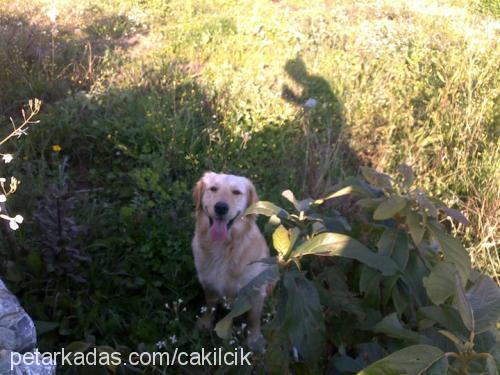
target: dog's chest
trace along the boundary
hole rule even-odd
[[[247,265],[243,264],[238,254],[234,254],[234,249],[225,247],[221,245],[213,247],[209,249],[200,249],[194,252],[196,267],[198,272],[198,276],[203,286],[217,292],[220,296],[235,297],[239,291],[248,281],[248,270],[243,271]]]

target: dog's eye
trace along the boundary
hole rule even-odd
[[[235,195],[240,195],[243,193],[239,190],[234,190],[231,192]]]
[[[218,189],[218,187],[214,186],[212,186],[209,190],[213,192],[216,192]]]

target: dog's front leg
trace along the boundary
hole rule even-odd
[[[218,295],[214,292],[208,289],[204,289],[206,302],[206,310],[198,320],[197,319],[196,328],[200,330],[210,330],[212,329],[215,316],[216,309],[219,299]]]

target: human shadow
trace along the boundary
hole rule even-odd
[[[189,319],[175,324],[172,302],[182,298],[189,313],[180,315],[194,317],[204,303],[201,289],[197,283],[190,247],[194,221],[190,189],[205,170],[210,170],[245,175],[253,180],[263,199],[275,201],[282,191],[290,187],[298,197],[307,194],[319,196],[346,173],[357,160],[347,144],[342,104],[325,78],[308,73],[303,61],[298,58],[288,62],[284,69],[297,87],[283,86],[283,98],[299,108],[296,117],[282,123],[268,124],[261,130],[248,130],[248,139],[239,137],[239,133],[223,122],[218,95],[209,95],[207,88],[197,80],[196,66],[187,61],[169,61],[157,71],[145,73],[142,78],[152,86],[110,87],[99,95],[72,95],[65,98],[58,110],[64,109],[64,117],[56,110],[45,115],[47,126],[36,127],[22,147],[33,152],[49,141],[62,149],[56,154],[47,149],[42,159],[25,163],[19,175],[24,187],[12,198],[14,212],[24,208],[27,217],[33,217],[23,226],[26,255],[14,261],[24,269],[22,280],[7,280],[35,320],[52,323],[52,330],[39,331],[40,348],[47,350],[59,349],[90,334],[98,345],[121,345],[135,351],[137,343],[154,344],[158,339],[169,337],[176,328],[190,330],[193,323]],[[66,156],[68,160],[67,169],[60,170],[68,179],[67,190],[56,199],[47,187],[58,178],[57,171]],[[90,259],[86,262],[78,262],[59,255],[68,248],[74,248]],[[62,223],[74,224],[87,230],[67,234],[59,229]],[[199,338],[192,336],[193,345],[212,343],[209,335]],[[84,283],[79,283],[66,275],[69,271],[74,277],[86,279]],[[66,199],[68,208],[63,213],[60,207]],[[303,180],[306,186],[301,191],[299,185]],[[171,304],[168,310],[164,308],[166,300]]]
[[[334,92],[329,82],[323,77],[309,73],[302,57],[298,56],[286,62],[284,69],[291,81],[291,85],[284,84],[282,88],[282,98],[298,109],[296,121],[301,124],[306,146],[304,161],[303,189],[305,193],[316,195],[323,193],[343,176],[355,171],[359,163],[356,153],[349,147],[347,140],[348,134],[342,103]]]

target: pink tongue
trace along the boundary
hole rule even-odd
[[[226,239],[228,230],[227,229],[227,221],[223,220],[214,220],[212,225],[210,228],[209,232],[213,240],[220,241]]]

